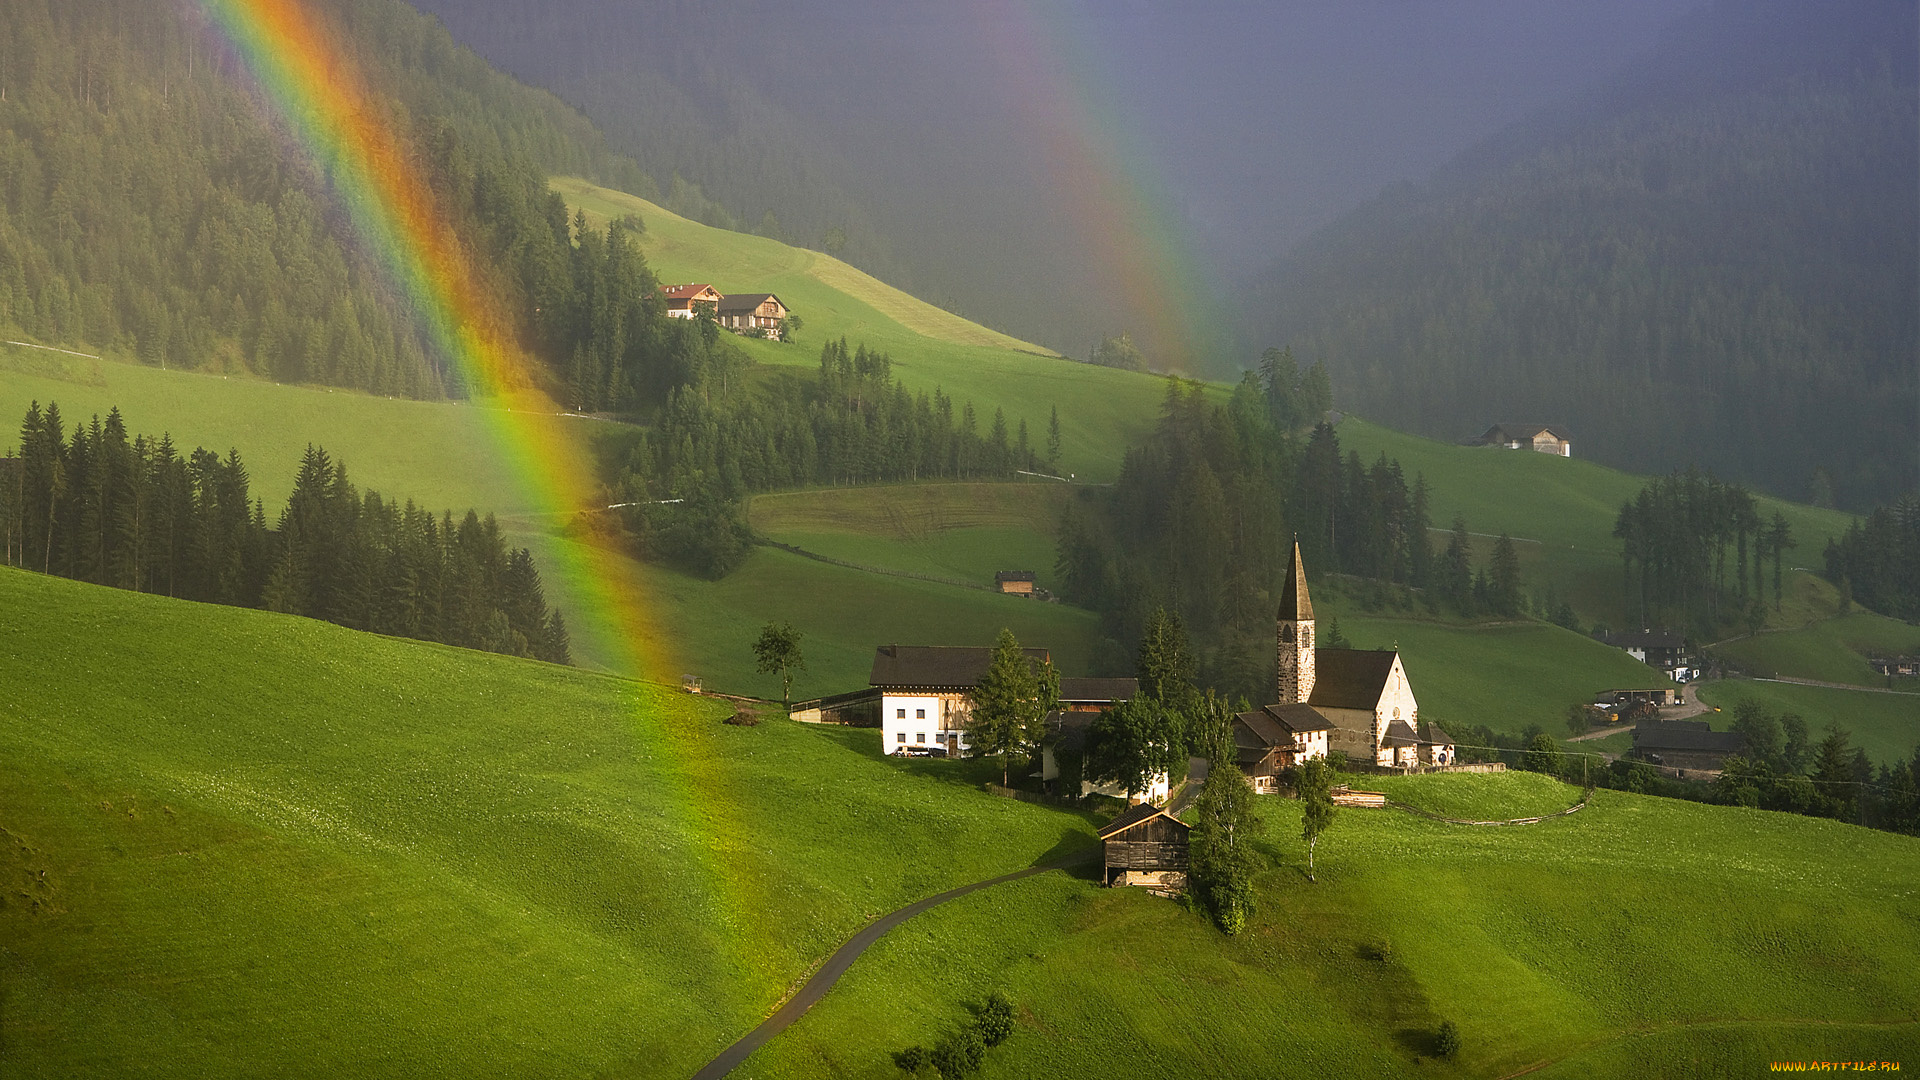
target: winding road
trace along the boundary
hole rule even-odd
[[[901,923],[926,910],[981,889],[1076,865],[1095,857],[1100,849],[1096,846],[1066,858],[955,888],[893,911],[860,930],[829,957],[809,980],[770,1017],[724,1050],[694,1075],[694,1080],[719,1080],[744,1061],[757,1049],[801,1017],[830,991],[839,979],[868,947]]]

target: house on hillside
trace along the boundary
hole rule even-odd
[[[1571,456],[1570,436],[1562,429],[1540,425],[1496,424],[1479,437],[1470,441],[1469,445],[1494,446],[1512,449],[1525,449],[1567,457]]]
[[[1079,762],[1083,772],[1089,732],[1100,713],[1133,697],[1138,693],[1138,681],[1132,678],[1085,678],[1063,677],[1060,681],[1061,708],[1048,716],[1051,739],[1043,749],[1040,777],[1050,783],[1063,777],[1063,762]],[[1170,792],[1170,778],[1165,772],[1152,777],[1145,790],[1134,792],[1135,796],[1155,805],[1164,803]],[[1125,799],[1128,793],[1116,785],[1090,783],[1082,776],[1077,793],[1080,797],[1096,794]]]
[[[1307,705],[1330,725],[1328,749],[1342,751],[1352,761],[1399,767],[1453,762],[1454,746],[1437,727],[1424,740],[1418,725],[1418,707],[1397,650],[1322,649],[1315,646],[1315,621],[1299,548],[1296,541],[1277,616],[1277,682],[1279,705]]]
[[[1633,747],[1630,756],[1652,764],[1682,770],[1719,771],[1728,756],[1746,753],[1746,738],[1738,732],[1714,732],[1705,721],[1674,720],[1642,722],[1633,729]]]
[[[789,310],[775,294],[743,293],[729,295],[720,299],[716,311],[716,316],[721,326],[754,336],[773,337],[778,335],[780,323],[788,317]]]
[[[1697,676],[1698,671],[1692,664],[1685,637],[1679,632],[1662,627],[1630,632],[1611,633],[1600,636],[1602,643],[1621,649],[1638,660],[1665,673],[1677,682],[1685,682]]]
[[[870,674],[870,687],[878,693],[884,752],[890,754],[961,756],[972,748],[964,733],[972,710],[971,691],[991,665],[991,647],[963,647],[887,645],[877,647]],[[1050,653],[1041,647],[1022,650],[1030,661],[1050,662]]]
[[[1035,594],[1036,573],[1032,571],[1001,571],[996,574],[995,581],[996,592],[1031,597]]]
[[[1231,723],[1237,754],[1236,765],[1257,793],[1272,794],[1279,790],[1279,778],[1284,771],[1305,760],[1327,758],[1333,725],[1318,711],[1303,703],[1279,703],[1236,715]]]
[[[1144,803],[1129,808],[1099,830],[1103,852],[1103,883],[1110,887],[1139,885],[1167,895],[1176,895],[1186,888],[1189,857],[1190,827],[1163,808]]]
[[[666,306],[666,315],[673,318],[692,319],[703,309],[710,314],[715,314],[724,297],[708,283],[694,283],[661,287],[661,293]]]

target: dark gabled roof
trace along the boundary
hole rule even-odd
[[[718,303],[716,313],[723,314],[751,312],[769,299],[779,299],[774,294],[768,293],[743,294],[727,294]]]
[[[661,292],[667,299],[693,299],[703,292],[712,289],[712,285],[705,283],[688,284],[662,287]],[[715,289],[716,296],[720,295]]]
[[[1651,629],[1611,633],[1602,638],[1603,643],[1619,648],[1684,648],[1686,638],[1681,632],[1662,627]]]
[[[1158,816],[1164,816],[1183,829],[1190,827],[1171,814],[1163,807],[1158,807],[1148,803],[1141,803],[1129,808],[1099,830],[1098,836],[1104,840],[1141,824]]]
[[[1416,746],[1420,741],[1412,727],[1403,720],[1396,719],[1390,722],[1382,739],[1382,745],[1401,746]]]
[[[1138,693],[1138,679],[1129,678],[1061,677],[1059,690],[1062,702],[1116,702],[1130,699]]]
[[[1236,715],[1236,743],[1248,746],[1293,746],[1297,735],[1332,729],[1333,725],[1316,710],[1305,704],[1292,703],[1268,705],[1256,710]],[[1242,743],[1238,736],[1242,730],[1251,735],[1258,743]]]
[[[1536,424],[1495,424],[1476,441],[1483,443],[1510,440],[1530,440],[1539,434],[1545,432],[1563,441],[1570,441],[1570,435],[1564,429],[1552,426]]]
[[[1308,703],[1316,707],[1372,710],[1378,703],[1398,652],[1317,648],[1315,652],[1315,681]]]
[[[1722,753],[1738,753],[1746,750],[1746,738],[1738,732],[1713,732],[1705,722],[1691,721],[1644,722],[1634,727],[1633,742],[1635,751],[1658,753],[1665,751],[1698,751]]]
[[[993,649],[988,647],[889,646],[877,646],[870,677],[870,685],[877,687],[915,687],[965,689],[973,687],[990,667]],[[1048,650],[1041,648],[1026,648],[1021,651],[1032,661],[1044,661],[1050,659]]]
[[[1001,571],[995,574],[995,582],[1034,582],[1037,574],[1033,571]]]
[[[1277,618],[1282,621],[1298,621],[1314,619],[1313,612],[1298,541],[1296,539],[1280,599]]]
[[[1442,746],[1453,745],[1454,741],[1453,737],[1435,724],[1428,722],[1420,722],[1420,741],[1422,745],[1431,745]]]

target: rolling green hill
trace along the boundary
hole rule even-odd
[[[765,1013],[797,976],[858,924],[905,901],[1089,842],[1083,815],[984,796],[948,763],[886,761],[868,732],[790,724],[720,725],[724,710],[662,688],[261,613],[194,605],[0,570],[0,755],[0,929],[5,1047],[15,1075],[684,1075]],[[1176,904],[1054,873],[979,894],[917,918],[877,945],[817,1009],[750,1060],[741,1076],[887,1077],[892,1050],[937,1040],[992,986],[1017,1002],[1015,1035],[988,1055],[986,1075],[1088,1077],[1194,1067],[1216,1076],[1505,1075],[1541,1063],[1570,1076],[1623,1068],[1637,1075],[1745,1075],[1766,1058],[1901,1059],[1920,1051],[1919,841],[1822,821],[1599,791],[1588,810],[1534,827],[1475,830],[1382,811],[1344,810],[1320,846],[1320,885],[1303,879],[1296,803],[1262,799],[1260,912],[1248,934],[1228,940]],[[1395,797],[1444,812],[1482,816],[1565,807],[1579,792],[1532,774],[1398,779]],[[1447,1018],[1464,1033],[1458,1062],[1432,1061],[1432,1033]]]
[[[742,340],[754,359],[765,365],[817,365],[821,341],[840,337],[891,353],[894,374],[916,393],[941,388],[958,404],[970,400],[981,410],[983,426],[995,406],[1005,408],[1010,429],[1025,419],[1035,446],[1044,445],[1051,408],[1059,406],[1064,448],[1059,468],[1098,483],[1114,480],[1125,448],[1147,433],[1166,390],[1155,376],[1071,362],[933,307],[828,256],[752,235],[725,231],[690,221],[642,199],[572,178],[558,177],[550,186],[597,225],[628,213],[639,214],[647,229],[636,241],[656,275],[666,283],[709,282],[722,292],[774,292],[804,320],[797,344]]]

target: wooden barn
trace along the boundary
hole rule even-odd
[[[1564,429],[1536,424],[1495,424],[1478,438],[1469,442],[1474,445],[1492,446],[1510,449],[1526,449],[1566,457],[1571,457],[1571,438]]]
[[[996,574],[995,585],[998,592],[1005,594],[1012,594],[1032,597],[1035,591],[1036,575],[1035,571],[1001,571]]]
[[[716,309],[716,316],[721,326],[761,336],[775,336],[781,323],[789,315],[789,309],[775,294],[731,294],[720,299]]]
[[[1100,830],[1103,847],[1104,865],[1103,882],[1110,887],[1138,885],[1169,894],[1186,889],[1189,862],[1189,826],[1171,815],[1166,808],[1144,803],[1129,808]]]

